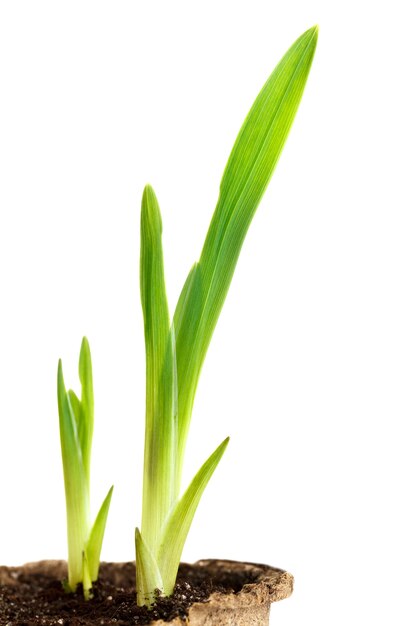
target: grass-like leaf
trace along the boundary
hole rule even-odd
[[[164,594],[169,595],[172,593],[175,583],[179,564],[184,545],[193,519],[200,500],[207,485],[224,453],[230,438],[226,438],[207,460],[202,466],[175,507],[170,516],[163,531],[162,539],[158,557],[158,563],[160,571],[162,575],[164,587]]]
[[[175,398],[177,394],[175,387],[175,363],[173,334],[170,328],[169,315],[165,286],[162,244],[161,240],[162,225],[158,202],[151,187],[147,186],[143,193],[141,216],[141,254],[140,273],[141,297],[144,319],[146,358],[146,418],[143,499],[142,532],[144,540],[153,554],[158,548],[161,530],[175,499],[174,489],[176,433]]]
[[[83,338],[80,352],[79,367],[79,375],[81,383],[81,400],[72,390],[66,391],[61,362],[59,360],[57,386],[60,433],[66,501],[68,546],[68,579],[66,587],[69,591],[74,592],[78,584],[82,582],[85,598],[89,597],[92,584],[98,576],[100,553],[113,487],[109,491],[100,509],[93,527],[90,524],[90,464],[94,419],[94,403],[92,369],[90,349],[87,339]]]
[[[77,584],[82,581],[82,557],[86,537],[88,532],[89,508],[89,500],[83,462],[76,421],[71,405],[70,398],[65,389],[61,360],[59,361],[58,372],[58,403],[60,432],[64,478],[67,516],[68,554],[68,586],[71,591],[75,591]]]
[[[91,577],[89,564],[87,554],[86,552],[83,552],[82,559],[82,579],[83,591],[85,600],[92,599],[93,595],[91,589],[92,591],[92,584],[93,582]]]
[[[178,462],[181,469],[197,382],[210,341],[227,293],[246,233],[278,160],[291,126],[302,96],[314,54],[317,41],[317,28],[313,27],[304,33],[291,47],[277,66],[257,97],[237,137],[222,178],[218,202],[206,238],[198,265],[200,280],[190,285],[186,304],[180,298],[175,316],[176,348],[178,372]],[[196,303],[200,312],[198,316],[194,315]]]
[[[105,529],[111,501],[113,491],[113,487],[112,485],[100,508],[94,523],[90,531],[90,534],[86,546],[86,555],[89,566],[89,570],[91,578],[93,581],[97,580],[99,571],[100,557]]]
[[[138,528],[135,532],[136,558],[136,575],[137,597],[137,604],[140,606],[146,605],[150,606],[154,602],[156,590],[163,592],[163,584],[161,575],[155,558],[147,545],[146,545]]]
[[[315,26],[303,34],[291,47],[277,66],[256,99],[238,135],[223,175],[218,201],[199,260],[192,268],[183,287],[175,312],[171,330],[165,288],[162,243],[162,224],[157,199],[151,187],[145,187],[142,203],[141,232],[141,295],[144,318],[146,353],[146,424],[142,532],[136,534],[138,602],[149,605],[153,601],[155,588],[159,588],[168,595],[172,593],[183,547],[200,498],[228,443],[227,438],[200,469],[183,496],[179,498],[184,453],[196,388],[205,356],[229,287],[246,233],[284,145],[302,96],[316,47],[317,31]]]
[[[81,344],[79,363],[79,376],[81,384],[81,401],[80,399],[81,409],[80,414],[83,418],[78,421],[78,432],[79,438],[88,486],[90,485],[90,465],[92,441],[94,426],[94,399],[93,388],[92,365],[90,349],[89,344],[86,337],[84,337]]]

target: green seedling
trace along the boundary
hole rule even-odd
[[[199,260],[191,269],[183,288],[171,324],[166,295],[161,235],[162,225],[158,202],[151,186],[145,188],[142,201],[140,277],[146,351],[146,415],[142,523],[136,534],[137,597],[140,605],[152,605],[157,589],[164,595],[172,595],[184,544],[199,501],[228,444],[228,439],[224,440],[202,466],[184,493],[180,493],[183,461],[195,394],[203,362],[232,278],[243,242],[252,219],[273,172],[289,132],[303,93],[317,43],[317,26],[304,33],[291,47],[274,70],[256,99],[239,133],[223,174],[218,201]]]
[[[71,390],[67,391],[64,382],[61,359],[59,360],[57,386],[60,433],[67,513],[68,557],[68,579],[64,586],[67,591],[74,592],[80,582],[83,586],[84,595],[87,600],[91,595],[92,584],[98,577],[101,549],[113,488],[111,487],[98,513],[93,526],[90,521],[90,465],[94,420],[94,402],[92,368],[90,349],[87,339],[83,337],[79,360],[79,376],[81,384],[81,399]]]

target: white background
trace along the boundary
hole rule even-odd
[[[66,557],[65,514],[56,403],[57,357],[62,356],[67,384],[77,387],[77,358],[83,333],[90,339],[95,377],[96,415],[92,480],[94,512],[112,481],[116,485],[102,555],[105,560],[132,560],[134,527],[139,523],[144,410],[144,347],[138,283],[140,197],[146,181],[155,187],[163,213],[168,292],[172,311],[187,272],[198,255],[216,202],[221,174],[240,125],[265,79],[292,42],[308,27],[320,23],[319,45],[303,101],[277,170],[252,225],[200,379],[188,449],[185,482],[220,441],[230,433],[231,442],[198,510],[183,556],[185,560],[219,557],[268,563],[288,569],[297,577],[294,597],[273,607],[272,626],[391,625],[392,549],[392,438],[389,427],[393,417],[393,271],[391,35],[388,2],[279,0],[242,2],[2,2],[0,8],[0,474],[1,478],[0,561],[11,565],[42,558]]]

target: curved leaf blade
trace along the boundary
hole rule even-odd
[[[257,97],[237,137],[222,178],[218,202],[208,231],[199,262],[201,281],[200,286],[193,285],[187,303],[179,302],[178,307],[187,309],[180,315],[175,315],[175,327],[177,342],[178,380],[179,397],[178,438],[180,466],[182,462],[196,386],[205,356],[231,281],[245,236],[263,194],[271,177],[288,135],[304,90],[317,43],[317,26],[305,32],[292,46],[279,63]],[[201,311],[197,324],[192,327],[187,327],[187,321],[191,316],[192,303],[197,298],[193,292],[197,289],[201,291]]]
[[[89,538],[86,545],[86,555],[89,568],[90,579],[93,582],[97,580],[99,571],[101,550],[111,501],[113,490],[113,486],[111,486],[101,506],[90,532]]]
[[[163,533],[158,556],[158,565],[162,577],[164,594],[168,596],[172,594],[183,549],[189,530],[197,508],[204,491],[219,462],[220,461],[229,442],[229,438],[226,438],[218,447],[202,466],[175,507],[168,520]]]

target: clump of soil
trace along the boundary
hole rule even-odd
[[[94,597],[89,601],[85,601],[81,589],[75,594],[65,594],[61,581],[66,577],[66,567],[64,562],[56,561],[45,561],[17,568],[0,567],[0,626],[107,626],[115,624],[119,626],[145,625],[158,620],[169,621],[176,617],[185,620],[190,606],[196,602],[206,602],[211,594],[216,591],[226,594],[239,592],[245,583],[253,582],[254,577],[251,571],[234,573],[234,570],[211,566],[215,562],[201,562],[193,566],[181,564],[174,595],[169,598],[159,597],[151,610],[136,605],[135,576],[135,565],[131,563],[102,563],[99,580],[94,585]]]

